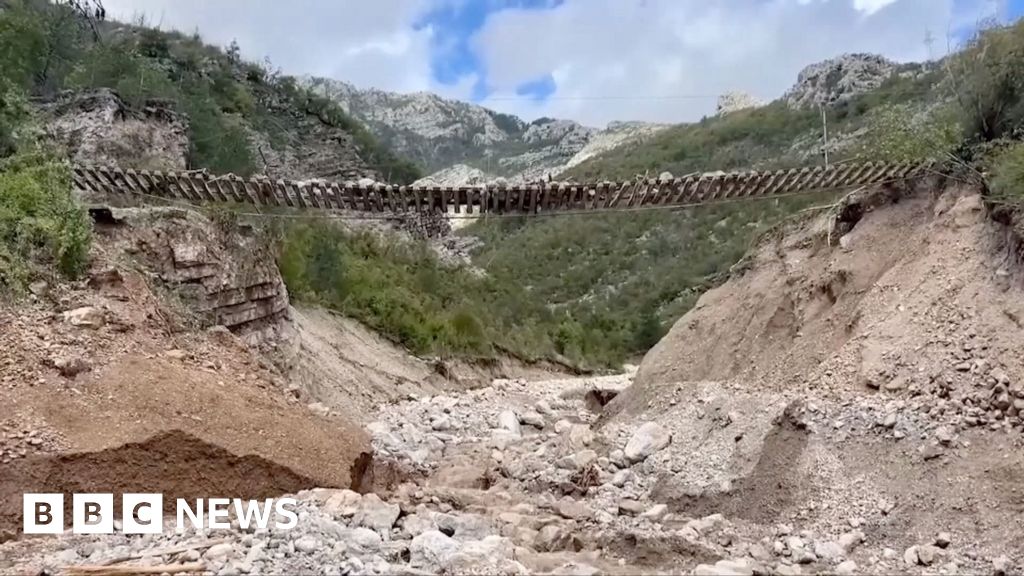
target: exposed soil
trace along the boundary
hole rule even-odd
[[[254,494],[279,494],[310,486],[350,487],[352,466],[360,454],[370,451],[368,435],[348,416],[314,411],[287,391],[286,380],[270,360],[223,327],[196,332],[196,321],[165,283],[156,282],[142,261],[129,260],[132,228],[120,228],[97,235],[90,274],[84,282],[54,286],[29,300],[0,307],[0,385],[3,389],[4,410],[0,412],[0,488],[5,495],[2,528],[8,527],[15,514],[11,497],[27,486],[38,492],[41,487],[109,486],[104,491],[116,491],[117,486],[162,486],[172,493],[187,493],[194,477],[196,493],[213,490]],[[62,313],[88,306],[97,320],[94,325],[73,325]]]
[[[271,498],[316,486],[318,482],[296,473],[291,469],[255,455],[239,456],[180,431],[169,431],[137,443],[130,443],[103,451],[34,456],[5,465],[0,472],[0,530],[20,530],[23,493],[115,493],[115,510],[120,510],[120,495],[126,493],[163,493],[166,514],[173,514],[175,498],[189,499],[217,497],[254,499]],[[65,496],[65,519],[71,518],[71,499]]]
[[[19,481],[69,490],[107,483],[109,474],[128,467],[115,490],[166,467],[163,492],[211,496],[222,490],[258,495],[297,490],[305,521],[293,534],[231,532],[217,554],[193,554],[210,572],[437,573],[683,573],[710,574],[891,573],[1013,573],[1024,558],[1024,352],[1024,280],[1016,235],[988,218],[978,191],[954,186],[914,190],[872,189],[848,197],[836,210],[795,222],[759,246],[747,270],[704,297],[643,360],[638,373],[605,378],[496,380],[481,388],[453,375],[461,368],[414,359],[351,322],[311,309],[298,310],[299,362],[291,388],[280,373],[231,349],[223,333],[176,338],[174,356],[153,348],[169,336],[139,337],[152,315],[70,337],[60,322],[20,323],[13,346],[43,358],[43,376],[14,379],[13,449],[61,453],[14,460]],[[58,553],[64,565],[102,561],[128,551],[162,562],[182,559],[161,551],[206,540],[206,535],[167,535],[153,541],[119,535],[11,543],[15,567],[60,567],[48,558]],[[55,352],[101,344],[93,369],[57,387],[46,359]],[[374,443],[352,442],[337,451],[337,437],[365,418]],[[354,491],[301,489],[314,485],[347,486]],[[57,468],[81,476],[73,481],[53,477]],[[130,311],[111,306],[113,317],[133,318]],[[125,448],[125,440],[157,437]],[[110,353],[112,342],[134,347]]]
[[[314,306],[296,304],[292,311],[292,320],[297,333],[290,348],[284,353],[289,386],[305,401],[318,403],[360,421],[366,421],[382,403],[393,402],[411,396],[433,395],[450,390],[468,389],[487,385],[495,378],[525,378],[540,380],[566,373],[566,367],[545,363],[530,365],[511,358],[500,358],[475,362],[463,360],[431,360],[415,357],[407,350],[391,342],[354,320]]]
[[[1021,348],[1024,283],[1019,239],[1012,229],[990,219],[978,190],[954,184],[923,183],[919,188],[870,190],[855,194],[830,215],[811,214],[758,246],[746,271],[703,296],[642,361],[634,385],[609,403],[601,424],[606,434],[616,434],[642,420],[656,420],[671,430],[673,438],[652,496],[680,514],[695,515],[717,513],[762,525],[780,523],[821,534],[864,525],[869,546],[894,548],[898,561],[906,548],[931,543],[937,532],[951,532],[970,558],[1019,560],[1024,554],[1023,491],[1014,485],[1024,473],[1024,353]]]

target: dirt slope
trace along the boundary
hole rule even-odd
[[[639,385],[664,381],[737,378],[768,387],[804,385],[815,387],[827,384],[856,389],[870,381],[883,385],[897,379],[924,384],[953,357],[968,356],[971,348],[957,351],[954,340],[983,340],[989,348],[985,356],[1003,363],[1013,381],[1024,377],[1019,346],[1024,301],[1020,297],[1021,277],[1008,250],[1008,239],[999,225],[987,224],[979,196],[952,189],[936,199],[927,190],[868,212],[841,241],[843,246],[829,246],[826,241],[827,222],[820,218],[759,248],[747,273],[708,293],[643,360],[637,380]]]
[[[206,313],[208,299],[193,295],[205,287],[194,279],[181,281],[192,292],[183,297],[177,282],[149,260],[149,255],[170,252],[188,238],[204,238],[211,254],[220,254],[222,235],[202,231],[203,218],[192,217],[175,221],[194,228],[187,234],[135,234],[131,225],[118,231],[98,229],[90,273],[84,282],[36,287],[33,300],[0,305],[0,385],[5,407],[0,412],[0,531],[20,525],[21,492],[60,491],[73,487],[105,492],[121,487],[161,486],[167,493],[197,495],[205,491],[249,498],[317,486],[351,486],[351,468],[370,447],[368,435],[350,417],[318,413],[286,391],[287,381],[265,355],[243,341],[253,335],[240,323],[237,336],[222,326],[201,330],[202,323],[218,316]],[[246,279],[236,283],[229,274],[213,288],[221,295],[238,283],[238,293],[251,294]],[[204,279],[226,261],[214,258]],[[141,446],[134,451],[122,448],[128,443]],[[264,349],[275,342],[262,339]]]
[[[406,349],[380,336],[357,321],[315,306],[295,304],[290,315],[296,334],[286,355],[288,385],[302,400],[322,404],[325,408],[342,413],[357,421],[363,421],[386,403],[403,400],[410,396],[431,396],[446,391],[473,388],[486,385],[494,378],[520,378],[543,379],[564,374],[564,368],[544,363],[529,365],[511,358],[474,362],[456,359],[443,361],[418,358]]]
[[[930,182],[911,190],[874,190],[856,194],[835,214],[808,217],[761,244],[739,276],[707,294],[642,361],[634,385],[610,403],[603,425],[606,435],[622,434],[638,421],[655,420],[672,432],[672,443],[657,463],[661,480],[652,495],[682,514],[720,513],[758,524],[783,523],[836,534],[854,524],[863,528],[872,547],[898,549],[931,543],[938,531],[950,531],[963,546],[942,555],[951,561],[964,552],[972,559],[1019,558],[1024,552],[1024,500],[1015,486],[1024,476],[1021,415],[1024,411],[1024,326],[1024,277],[1021,272],[1019,242],[1010,230],[989,219],[978,191],[965,186]]]

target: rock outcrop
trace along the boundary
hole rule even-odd
[[[448,168],[441,170],[414,182],[414,185],[439,186],[480,185],[495,181],[497,177],[486,173],[476,168],[462,164],[457,164]]]
[[[670,126],[666,124],[658,124],[635,121],[627,122],[612,122],[603,130],[592,134],[586,145],[577,152],[560,170],[564,170],[575,166],[589,159],[626,144],[634,143],[643,139],[648,138]]]
[[[108,237],[110,249],[120,251],[138,265],[144,266],[159,288],[166,289],[174,298],[164,298],[170,302],[181,302],[180,315],[184,322],[196,324],[198,328],[220,325],[226,327],[251,345],[274,344],[291,337],[287,291],[269,246],[243,225],[229,224],[218,225],[196,211],[175,208],[111,209],[111,222],[98,224],[98,233]]]
[[[584,126],[570,120],[542,118],[529,122],[473,104],[448,99],[429,93],[398,94],[374,89],[363,90],[345,82],[319,78],[308,78],[303,81],[316,92],[337,102],[350,114],[365,124],[375,136],[397,153],[413,160],[434,174],[428,177],[442,185],[470,184],[475,177],[503,177],[513,180],[531,181],[554,176],[592,156],[660,130],[663,126],[639,122],[613,123],[603,130]],[[448,172],[459,164],[481,166],[480,172]]]
[[[369,168],[360,156],[351,133],[320,121],[317,117],[280,105],[279,112],[290,116],[290,128],[283,128],[287,135],[273,144],[265,133],[251,128],[247,130],[254,157],[261,172],[275,179],[305,179],[318,178],[333,181],[355,181],[365,178],[382,181],[385,176]]]
[[[95,165],[115,165],[127,168],[159,170],[182,170],[186,168],[189,145],[186,119],[178,115],[166,103],[155,100],[149,101],[139,110],[132,109],[115,93],[107,88],[83,93],[66,93],[53,102],[42,106],[44,131],[49,140],[65,151],[74,162]]]
[[[840,101],[876,88],[897,69],[897,64],[879,55],[861,53],[844,55],[807,66],[799,73],[797,82],[784,96],[787,103],[794,107],[807,107]]]
[[[731,113],[740,110],[759,107],[765,104],[755,97],[747,93],[735,91],[722,94],[717,101],[716,114],[723,115]]]

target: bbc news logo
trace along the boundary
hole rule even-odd
[[[291,530],[298,522],[295,499],[289,498],[254,500],[219,498],[197,499],[193,502],[180,498],[175,501],[175,530],[180,533],[191,527],[196,530],[231,529],[232,515],[241,529],[268,528],[274,517],[273,528],[281,530]],[[164,497],[158,493],[122,493],[120,515],[115,509],[113,493],[72,494],[72,508],[71,529],[75,534],[109,534],[115,531],[115,518],[121,522],[121,531],[127,534],[158,534],[164,532]],[[59,493],[24,493],[23,498],[23,533],[28,534],[60,534],[65,531],[64,514],[64,495]]]

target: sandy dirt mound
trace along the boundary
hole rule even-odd
[[[131,443],[101,451],[30,457],[7,465],[0,476],[0,529],[16,530],[21,524],[22,494],[28,492],[55,493],[93,493],[114,492],[115,508],[120,509],[120,495],[126,493],[162,493],[167,514],[173,514],[175,498],[183,498],[193,501],[197,498],[225,497],[230,498],[272,498],[318,485],[313,479],[298,474],[289,468],[254,455],[240,456],[179,431],[169,431],[138,443]],[[71,518],[71,500],[66,500],[65,518]]]
[[[960,362],[981,356],[990,368],[999,362],[1011,382],[1024,378],[1024,365],[1019,345],[1024,301],[1020,294],[1021,278],[1006,230],[987,221],[979,195],[954,188],[935,199],[926,191],[901,198],[889,191],[886,205],[857,215],[857,221],[832,225],[853,227],[832,246],[827,243],[828,222],[820,218],[759,248],[747,273],[707,293],[646,356],[638,373],[634,399],[648,385],[662,382],[739,379],[754,387],[777,388],[799,385],[864,390],[881,386],[900,389],[928,383]]]
[[[939,530],[958,534],[973,559],[1022,555],[1021,497],[1010,485],[1024,470],[1021,452],[1024,408],[1024,326],[1024,277],[1020,271],[1020,242],[1010,229],[989,219],[979,191],[964,186],[923,183],[918,190],[869,190],[850,197],[838,210],[804,219],[762,243],[748,261],[746,271],[705,296],[642,361],[634,384],[610,403],[600,425],[605,435],[622,438],[640,421],[658,421],[671,435],[671,444],[650,462],[658,479],[650,495],[677,513],[696,515],[715,513],[761,525],[779,523],[832,534],[859,525],[872,545],[899,550],[929,543]]]
[[[355,321],[316,307],[297,305],[291,315],[297,331],[297,347],[290,360],[289,383],[301,392],[303,397],[334,409],[344,409],[358,415],[369,415],[379,404],[412,394],[436,393],[438,388],[428,383],[432,379],[440,377],[428,362],[418,359]]]

